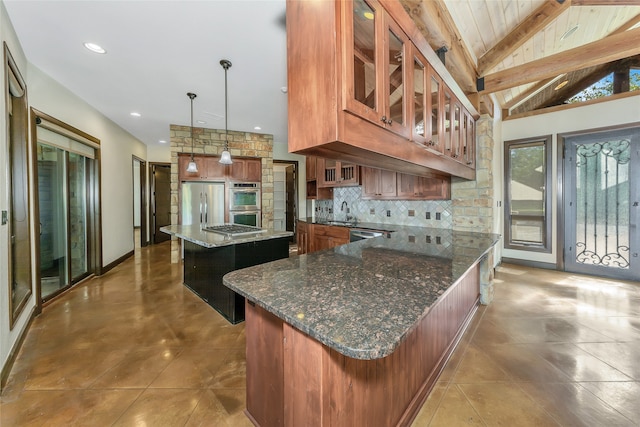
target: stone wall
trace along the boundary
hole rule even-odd
[[[476,181],[470,181],[459,178],[452,178],[452,185],[451,192],[453,216],[453,230],[470,231],[486,233],[493,233],[495,196],[494,194],[492,164],[494,147],[493,130],[493,119],[487,115],[482,115],[476,123]],[[493,300],[493,277],[494,253],[492,250],[481,264],[481,303],[488,304]]]
[[[228,131],[229,149],[232,157],[244,157],[261,158],[262,168],[261,194],[262,200],[261,220],[263,228],[273,228],[273,202],[274,198],[273,171],[273,135],[246,132]],[[178,224],[179,202],[178,191],[179,187],[178,170],[178,153],[191,153],[191,128],[188,126],[170,125],[171,163],[171,224]],[[224,149],[224,130],[193,127],[194,141],[194,154],[220,155]],[[174,239],[171,245],[173,264],[180,261],[180,248],[179,241]]]

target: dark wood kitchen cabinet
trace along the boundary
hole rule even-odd
[[[362,199],[377,199],[394,198],[397,194],[396,184],[397,176],[396,172],[374,168],[362,167],[362,178],[363,182],[362,191]]]
[[[329,226],[317,224],[310,225],[309,237],[311,244],[310,252],[333,248],[334,247],[349,243],[350,239],[350,231],[348,227],[333,226]]]
[[[332,199],[333,195],[333,191],[332,187],[319,187],[318,170],[318,164],[320,159],[314,156],[307,156],[305,160],[306,172],[306,186],[307,192],[306,199],[311,200],[315,199],[324,200]]]
[[[298,255],[305,254],[309,252],[309,229],[310,225],[307,222],[298,220],[296,229],[297,233],[296,238],[297,247],[297,251]]]
[[[226,165],[219,163],[220,156],[204,155],[195,155],[194,160],[198,168],[198,172],[187,172],[187,168],[188,164],[191,160],[191,155],[186,153],[180,153],[178,157],[178,169],[179,181],[222,181],[245,182],[261,182],[262,172],[261,160],[252,158],[240,158],[234,157],[232,165]]]
[[[450,182],[449,178],[431,178],[398,173],[397,176],[397,198],[401,199],[410,200],[416,199],[419,200],[446,200],[450,199]]]
[[[372,168],[362,167],[362,199],[385,200],[443,200],[450,199],[450,181],[449,177],[428,177],[418,176]]]
[[[423,176],[441,175],[475,179],[474,163],[463,160],[464,149],[452,146],[460,142],[460,121],[466,112],[477,117],[477,112],[439,60],[401,4],[394,0],[382,0],[339,2],[311,2],[287,0],[289,150],[300,154]],[[416,58],[421,61],[422,71],[414,77]],[[459,108],[458,126],[451,123],[451,116],[455,122],[456,104]],[[445,93],[449,93],[449,111],[445,107]],[[443,150],[448,137],[450,156]],[[427,145],[433,140],[437,146]]]
[[[232,271],[289,257],[289,236],[278,238],[207,248],[184,239],[184,284],[232,323],[238,323],[244,320],[245,314],[244,298],[223,284],[223,276]]]
[[[357,164],[348,162],[338,161],[330,159],[319,158],[316,165],[318,178],[318,184],[319,188],[328,187],[351,186],[359,185],[360,181],[359,172],[359,167]]]

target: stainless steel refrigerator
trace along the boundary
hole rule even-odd
[[[224,224],[225,210],[225,186],[223,182],[184,182],[182,185],[182,194],[181,211],[182,225],[186,225],[199,224],[203,227]]]

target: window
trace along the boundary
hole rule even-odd
[[[549,189],[549,185],[551,177],[551,136],[530,139],[505,142],[505,240],[505,248],[550,253],[551,249],[550,239],[551,235],[551,195]]]

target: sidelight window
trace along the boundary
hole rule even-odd
[[[551,173],[550,169],[551,159],[551,136],[532,139],[505,142],[505,248],[551,253],[551,220],[550,187]]]

